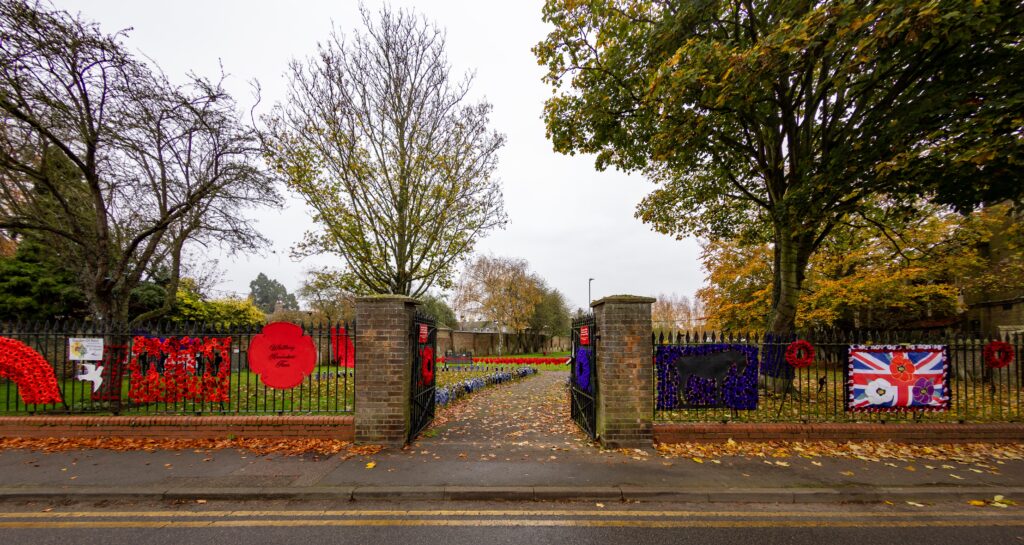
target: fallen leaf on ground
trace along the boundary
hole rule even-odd
[[[1001,495],[997,495],[993,497],[992,505],[999,507],[1004,507],[1008,505],[1016,505],[1016,502],[1008,499]]]
[[[909,462],[919,459],[939,460],[946,463],[941,466],[945,469],[956,469],[950,462],[969,464],[984,462],[1003,464],[1005,460],[1024,460],[1024,443],[980,443],[925,445],[906,444],[889,441],[748,441],[740,442],[730,439],[723,443],[690,442],[657,444],[656,449],[662,457],[676,457],[709,459],[730,456],[773,458],[783,458],[794,456],[809,458],[827,457],[860,460],[872,462],[882,462],[893,467],[900,467],[895,461]],[[935,465],[925,465],[931,470]]]
[[[275,454],[298,455],[309,453],[330,454],[346,452],[352,455],[373,455],[385,448],[380,445],[366,445],[354,446],[351,442],[333,439],[285,438],[184,439],[176,438],[85,437],[69,439],[59,438],[24,438],[8,437],[0,439],[0,450],[9,449],[28,449],[47,453],[98,449],[114,451],[143,451],[147,452],[197,450],[204,452],[225,449],[235,449],[247,451],[259,455]]]
[[[376,462],[372,461],[366,464],[366,469],[372,469],[376,467]]]

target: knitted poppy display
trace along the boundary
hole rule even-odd
[[[204,402],[229,402],[230,363],[229,354],[231,338],[170,337],[165,339],[140,337],[133,338],[132,356],[129,366],[129,399],[140,404],[157,402],[174,403],[183,401]]]
[[[689,408],[721,407],[738,410],[756,410],[758,403],[757,383],[758,379],[758,347],[737,344],[701,344],[697,345],[657,345],[654,359],[656,374],[656,409],[661,410],[675,410]],[[706,360],[708,356],[724,352],[738,352],[742,354],[742,363],[729,365],[721,378],[691,374],[684,381],[678,366],[679,359],[689,359],[695,362]]]
[[[0,336],[0,377],[6,378],[17,384],[20,397],[25,404],[37,404],[62,403],[62,396],[52,366],[35,350],[20,341]]]
[[[983,355],[986,365],[991,368],[1005,368],[1014,360],[1014,351],[1013,347],[1010,343],[1003,341],[995,340],[988,343],[983,350]]]
[[[814,346],[804,340],[796,340],[788,345],[786,350],[785,357],[787,363],[794,368],[805,368],[810,366],[814,363],[815,351]]]

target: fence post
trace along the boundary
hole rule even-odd
[[[411,325],[416,306],[420,304],[416,299],[400,295],[378,295],[356,298],[355,373],[356,378],[355,401],[355,442],[400,446],[404,445],[410,424],[410,401],[412,352]]]
[[[615,448],[651,446],[652,438],[652,423],[654,407],[654,387],[651,339],[652,332],[651,309],[654,298],[626,295],[615,295],[592,302],[597,328],[597,432],[603,445]]]

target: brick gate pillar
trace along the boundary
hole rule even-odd
[[[416,306],[420,304],[416,299],[399,295],[378,295],[356,298],[355,371],[355,442],[403,446],[409,429],[410,411],[411,365],[413,348],[410,330]]]
[[[611,447],[649,447],[652,442],[652,425],[654,406],[654,391],[651,308],[654,298],[626,295],[615,295],[591,303],[595,316],[598,336],[597,349],[597,432],[603,445]]]

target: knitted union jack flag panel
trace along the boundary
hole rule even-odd
[[[849,350],[849,408],[857,411],[947,410],[949,405],[948,372],[948,351],[944,345],[877,346],[853,345]]]

